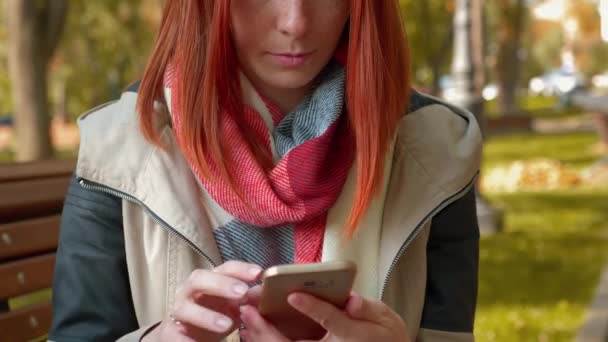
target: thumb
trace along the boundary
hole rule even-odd
[[[257,308],[258,307],[261,295],[262,289],[261,285],[257,285],[255,286],[250,288],[246,296],[246,302],[247,304]]]
[[[386,322],[387,318],[391,317],[392,312],[388,306],[382,302],[364,298],[358,294],[353,292],[346,306],[345,311],[351,318],[359,320],[380,323]]]

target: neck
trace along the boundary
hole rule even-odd
[[[280,88],[271,86],[254,77],[249,79],[257,91],[270,100],[282,113],[287,114],[295,110],[297,107],[304,99],[310,90],[313,83],[308,84],[303,87],[297,88]]]
[[[291,112],[295,110],[299,104],[303,101],[308,92],[310,88],[309,87],[298,89],[265,89],[261,87],[257,89],[272,102],[282,113],[286,114]]]

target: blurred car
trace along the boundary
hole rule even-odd
[[[529,83],[529,90],[533,95],[556,96],[560,96],[569,93],[578,88],[584,87],[585,83],[584,77],[579,73],[563,69],[555,69],[541,76],[532,78]]]

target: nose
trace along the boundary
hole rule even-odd
[[[309,18],[305,6],[306,0],[284,0],[282,3],[282,8],[279,14],[277,22],[278,29],[282,34],[290,36],[294,38],[298,38],[302,36],[307,32],[309,25]]]

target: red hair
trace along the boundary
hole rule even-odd
[[[220,109],[236,113],[241,112],[242,102],[236,56],[230,33],[230,0],[172,0],[166,2],[155,47],[144,73],[139,92],[137,107],[140,114],[141,129],[146,138],[153,143],[162,146],[159,134],[155,127],[154,101],[164,102],[164,73],[170,62],[177,66],[176,74],[181,76],[177,91],[177,104],[181,110],[182,129],[177,134],[177,140],[186,158],[199,168],[205,177],[211,177],[210,165],[217,166],[220,176],[232,184],[230,166],[224,162],[219,127]],[[346,104],[351,128],[355,137],[357,182],[354,202],[345,231],[351,236],[368,208],[374,196],[381,187],[384,174],[386,153],[391,143],[400,119],[407,108],[410,90],[409,55],[397,0],[351,0],[351,10],[348,31],[348,52],[346,68]],[[261,164],[267,165],[269,158],[259,146],[253,135],[249,133],[248,140]],[[204,155],[209,155],[210,161]]]

